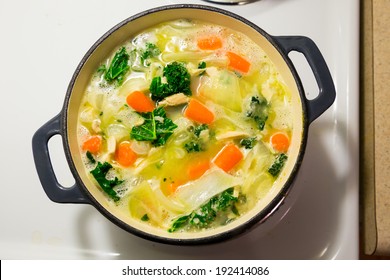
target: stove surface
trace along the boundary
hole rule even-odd
[[[0,0],[0,29],[3,39],[0,49],[4,55],[1,70],[3,100],[0,104],[0,114],[3,126],[2,144],[0,148],[3,159],[1,163],[3,193],[0,197],[0,219],[2,226],[0,233],[0,259],[355,259],[359,257],[358,251],[359,133],[358,103],[359,45],[359,1],[315,0],[262,0],[245,5],[223,6],[202,1],[120,0],[113,3],[108,1],[43,1],[10,1]],[[272,35],[303,35],[311,38],[318,46],[328,64],[336,86],[337,98],[332,107],[311,124],[306,154],[294,187],[285,204],[265,223],[239,238],[220,244],[198,247],[180,247],[153,243],[131,235],[111,223],[92,207],[87,205],[62,205],[51,202],[44,193],[35,170],[31,149],[31,137],[36,130],[61,110],[66,90],[72,75],[83,55],[98,38],[113,26],[126,18],[146,9],[167,4],[192,3],[221,7],[245,17]],[[66,162],[60,137],[54,136],[49,143],[50,152],[58,180],[65,186],[71,186],[74,182]],[[291,53],[291,57],[297,68],[309,97],[313,97],[318,89],[302,55]]]

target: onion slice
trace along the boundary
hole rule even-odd
[[[213,167],[203,175],[203,176],[196,180],[191,181],[179,187],[173,196],[173,198],[178,200],[182,204],[186,205],[188,212],[190,212],[198,208],[207,202],[213,197],[231,187],[237,186],[243,184],[243,178],[234,176],[229,174],[225,172],[221,169],[217,167]]]

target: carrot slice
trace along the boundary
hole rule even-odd
[[[231,143],[230,143],[226,145],[225,145],[215,157],[213,160],[214,164],[215,164],[226,172],[228,172],[232,169],[242,160],[243,156],[243,155],[241,151],[235,144]]]
[[[205,50],[214,50],[218,49],[222,47],[222,41],[219,37],[215,36],[209,36],[211,37],[202,38],[197,41],[197,44],[200,49]]]
[[[172,181],[167,187],[168,193],[171,194],[175,192],[176,192],[177,188],[183,184],[183,182],[179,180],[174,180],[176,181]]]
[[[229,66],[234,69],[243,73],[247,73],[249,71],[251,63],[241,56],[235,53],[229,51],[228,53],[227,51],[227,56],[229,60]]]
[[[102,142],[102,140],[100,136],[95,135],[93,136],[92,136],[83,143],[82,148],[84,151],[88,151],[94,154],[98,153],[100,150]]]
[[[131,143],[127,141],[122,141],[118,146],[115,153],[115,160],[121,165],[125,167],[131,166],[136,160],[137,159],[137,155],[131,148]]]
[[[203,104],[195,99],[191,99],[189,103],[184,112],[184,116],[194,121],[204,124],[209,124],[213,122],[214,120],[214,114]]]
[[[278,133],[273,134],[270,139],[272,147],[277,151],[282,152],[287,152],[288,149],[290,144],[290,140],[288,136],[284,133],[280,132],[276,132]]]
[[[200,178],[210,167],[210,161],[208,160],[202,160],[204,161],[199,161],[189,166],[188,171],[188,177],[190,180],[194,180]]]
[[[134,91],[127,96],[126,100],[127,104],[135,110],[135,111],[143,113],[147,112],[151,112],[153,111],[155,107],[153,101],[143,93],[140,91]]]

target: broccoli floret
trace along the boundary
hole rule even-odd
[[[188,96],[192,94],[190,87],[190,79],[191,77],[187,69],[184,64],[177,62],[172,62],[164,67],[163,72],[163,77],[165,77],[167,82],[163,84],[162,76],[154,77],[149,88],[152,95],[152,99],[155,101],[159,101],[163,99],[168,96],[178,93],[183,93]]]

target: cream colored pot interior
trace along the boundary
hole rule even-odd
[[[67,132],[70,151],[73,163],[87,189],[102,207],[124,223],[143,232],[165,238],[183,239],[202,238],[217,235],[223,232],[229,231],[250,220],[265,208],[280,192],[286,183],[290,183],[291,176],[301,149],[302,137],[304,133],[304,119],[301,99],[297,84],[288,66],[283,58],[271,43],[257,31],[239,20],[226,15],[209,10],[186,8],[180,8],[155,11],[130,20],[103,40],[91,54],[82,67],[72,89],[67,108]],[[84,91],[92,75],[96,70],[101,62],[114,48],[141,31],[151,26],[170,20],[178,19],[180,18],[197,19],[229,27],[247,35],[265,51],[279,70],[292,95],[293,113],[293,132],[289,154],[289,159],[282,173],[276,181],[274,186],[265,199],[253,209],[235,221],[226,226],[204,232],[188,233],[171,233],[153,228],[145,223],[126,217],[113,207],[108,204],[106,198],[97,189],[84,171],[83,163],[79,154],[76,129],[78,112]]]

